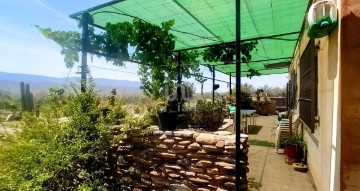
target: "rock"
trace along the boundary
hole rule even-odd
[[[226,176],[218,175],[216,175],[214,176],[215,180],[220,181],[226,180]]]
[[[212,191],[206,188],[198,188],[197,191]]]
[[[182,154],[188,153],[190,151],[186,150],[181,150],[172,149],[168,150],[169,153]]]
[[[177,141],[182,141],[184,139],[181,137],[175,137],[173,138]]]
[[[205,151],[210,152],[218,152],[223,150],[223,148],[220,148],[213,145],[203,145],[202,147]]]
[[[172,178],[181,178],[181,175],[174,173],[169,173],[168,176]]]
[[[231,151],[235,151],[236,150],[236,146],[225,146],[225,150]]]
[[[165,139],[163,142],[167,144],[174,144],[175,142],[175,140],[173,139]]]
[[[197,132],[196,132],[193,134],[193,138],[195,139],[201,134]]]
[[[166,168],[176,170],[181,170],[182,168],[180,166],[176,165],[164,164],[166,165],[162,165]]]
[[[218,159],[218,160],[229,163],[234,164],[235,164],[236,159],[235,161],[235,159],[230,157],[225,157],[227,156],[223,157],[220,156],[216,158]]]
[[[191,172],[187,172],[186,170],[185,175],[188,176],[195,176],[196,174],[197,173]]]
[[[199,160],[201,161],[197,162],[195,166],[200,167],[207,167],[212,165],[213,163],[211,161],[205,160]]]
[[[167,136],[164,134],[162,134],[159,138],[159,140],[162,140],[167,139]]]
[[[219,141],[215,146],[219,148],[224,148],[225,144],[225,141]]]
[[[199,178],[189,178],[190,181],[197,183],[205,184],[210,183],[208,182],[210,181]]]
[[[219,172],[218,168],[208,168],[207,170],[207,174],[214,175],[218,175],[219,173]]]
[[[191,150],[200,150],[201,148],[200,144],[199,144],[196,142],[193,143],[189,145],[188,144],[188,149]]]
[[[177,165],[178,164],[182,166],[188,166],[190,163],[188,159],[180,159],[177,161]]]
[[[219,141],[223,141],[224,140],[221,136],[208,133],[201,133],[197,138],[196,136],[196,140],[199,144],[200,143],[208,145],[216,145]]]
[[[197,174],[196,176],[203,179],[211,180],[213,178],[209,176],[204,174]]]
[[[179,145],[188,145],[192,143],[192,141],[181,141],[180,140]]]
[[[164,152],[160,153],[161,156],[165,158],[172,159],[176,159],[177,158],[176,154],[171,153],[167,153]]]
[[[218,166],[219,166],[223,168],[230,169],[234,169],[235,167],[235,165],[233,164],[228,163],[224,162],[215,162],[215,165]]]
[[[173,146],[173,149],[183,150],[185,147],[184,145],[177,145],[177,144]]]
[[[217,155],[209,154],[200,152],[198,153],[191,153],[187,154],[188,157],[192,159],[214,159],[218,156]]]
[[[225,182],[224,185],[225,187],[231,189],[235,189],[236,188],[235,183],[231,182]]]
[[[216,191],[229,191],[221,188],[217,188]]]
[[[170,184],[169,187],[170,190],[175,191],[191,191],[193,190],[184,184]]]
[[[194,133],[195,133],[194,131],[186,130],[183,130],[179,131],[174,131],[174,136],[182,137],[187,138],[192,138]]]
[[[203,173],[206,171],[202,168],[199,168],[191,166],[187,168],[189,169],[188,170],[192,172],[199,173]]]
[[[156,147],[158,148],[165,149],[169,149],[170,147],[168,145],[164,144],[160,144]]]
[[[217,131],[212,134],[224,136],[229,135],[233,135],[231,132],[227,131]]]
[[[163,172],[159,171],[151,171],[150,174],[157,177],[164,177],[165,176]]]
[[[174,131],[165,131],[165,135],[170,136],[174,136]]]
[[[156,135],[163,135],[164,133],[165,132],[160,130],[156,130],[151,134]]]

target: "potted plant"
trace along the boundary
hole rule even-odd
[[[285,146],[284,151],[284,152],[289,160],[290,159],[291,161],[295,161],[299,162],[303,157],[307,150],[307,146],[303,138],[300,134],[293,134],[293,135],[288,137],[282,141]]]
[[[177,121],[177,117],[179,113],[176,111],[171,111],[169,108],[169,102],[165,101],[160,101],[155,107],[157,114],[158,119],[159,129],[163,131],[172,131],[176,129]]]

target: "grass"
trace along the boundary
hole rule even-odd
[[[275,147],[275,144],[271,142],[267,141],[260,140],[254,139],[256,140],[248,140],[248,144],[251,145],[257,146],[268,147]]]
[[[259,190],[262,186],[262,184],[258,182],[255,181],[255,178],[248,178],[248,187],[249,191],[259,191]]]

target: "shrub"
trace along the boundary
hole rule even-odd
[[[76,95],[68,96],[64,108],[55,108],[51,104],[45,107],[41,118],[34,117],[25,113],[22,121],[21,130],[14,135],[8,134],[0,140],[0,162],[2,167],[0,169],[0,190],[71,190],[82,189],[101,190],[112,189],[113,184],[111,180],[107,179],[107,173],[106,152],[110,145],[113,137],[109,132],[109,126],[113,124],[114,120],[109,118],[120,116],[114,115],[102,116],[99,106],[99,99],[91,88],[89,91]],[[63,123],[59,123],[57,117],[59,113],[53,114],[60,111],[69,117],[69,122]]]
[[[201,99],[197,101],[196,108],[191,114],[191,118],[194,123],[200,125],[205,125],[205,130],[210,131],[216,131],[222,123],[224,119],[224,114],[223,110],[224,102],[221,100],[217,100],[213,103],[204,99]]]

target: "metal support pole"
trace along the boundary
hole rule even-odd
[[[89,40],[89,30],[88,26],[90,17],[91,17],[89,13],[85,12],[82,16],[82,46],[81,73],[81,92],[85,92],[86,91],[87,77],[87,55]]]
[[[182,82],[182,76],[181,69],[182,65],[181,60],[181,53],[182,52],[178,51],[177,73],[178,76],[177,77],[178,80],[177,81],[178,86],[177,87],[177,95],[178,107],[178,111],[181,112],[182,110],[182,105],[181,101],[182,103],[181,97],[182,99],[182,91],[180,86],[179,86]]]
[[[236,121],[236,174],[236,181],[235,183],[236,187],[236,191],[240,191],[240,187],[241,183],[240,179],[241,175],[241,164],[240,162],[241,158],[240,156],[242,153],[240,138],[241,136],[240,132],[241,128],[241,117],[240,113],[241,111],[241,107],[240,102],[241,104],[241,98],[240,94],[241,90],[241,57],[240,53],[241,47],[240,40],[241,40],[240,19],[240,0],[236,0],[236,53],[236,104],[236,111],[235,115]]]
[[[232,90],[231,86],[232,82],[232,76],[230,72],[229,77],[229,94],[232,95]]]
[[[212,67],[213,78],[212,79],[213,82],[212,85],[213,83],[212,88],[213,86],[212,91],[212,101],[214,104],[215,98],[215,66]]]

